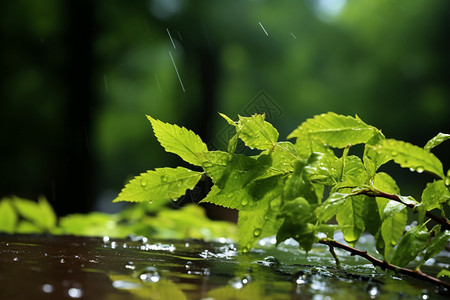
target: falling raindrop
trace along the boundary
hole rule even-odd
[[[104,74],[104,80],[106,92],[109,93],[109,89],[108,85],[107,78],[106,74]]]
[[[291,32],[290,31],[291,36],[295,39],[296,39],[296,36]]]
[[[262,22],[258,22],[260,26],[266,35],[267,37],[268,35],[268,34],[264,27],[261,23]]]
[[[155,74],[156,81],[159,89],[160,94],[162,92],[159,80],[158,81],[158,77],[156,73]]]
[[[169,54],[175,69],[177,75],[181,86],[183,91],[184,93],[185,91],[185,89],[180,76],[174,60],[172,55],[170,51],[169,50]]]
[[[172,37],[168,28],[166,28],[166,30],[171,41],[174,48],[175,50],[176,48],[176,46],[173,39],[172,38]]]

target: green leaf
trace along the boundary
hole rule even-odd
[[[239,116],[239,121],[237,127],[237,132],[239,133],[239,137],[247,146],[251,148],[255,148],[261,150],[272,149],[277,141],[279,134],[277,130],[269,123],[264,120],[265,116],[260,114],[256,114],[250,117],[245,117]]]
[[[425,208],[425,210],[429,211],[433,209],[438,208],[444,203],[450,201],[450,192],[445,185],[444,180],[440,180],[428,183],[422,194],[422,204]]]
[[[335,188],[346,186],[356,187],[364,185],[368,181],[369,175],[366,170],[360,158],[352,155],[353,156],[349,156],[342,158],[346,160],[344,160],[344,165],[342,177],[342,182],[339,183]]]
[[[137,202],[141,202],[145,201],[150,202],[156,202],[174,200],[185,194],[187,189],[193,189],[203,174],[181,167],[176,168],[159,168],[152,171],[148,171],[137,176],[128,183],[122,190],[114,202],[122,201]]]
[[[439,145],[443,142],[449,139],[450,139],[450,134],[438,133],[437,135],[430,140],[428,141],[424,147],[424,149],[429,151],[433,148]]]
[[[244,251],[248,251],[256,244],[258,240],[264,237],[275,235],[282,224],[282,220],[276,218],[277,212],[267,207],[259,209],[250,211],[239,211],[238,226],[238,241],[240,246]],[[277,198],[272,201],[278,201],[281,199]]]
[[[42,222],[41,223],[44,228],[48,230],[52,230],[56,225],[57,217],[52,207],[46,199],[45,197],[41,196],[38,200],[38,205],[40,209],[41,214],[40,218]]]
[[[381,226],[382,222],[379,210],[378,209],[378,204],[377,202],[378,200],[371,197],[364,197],[364,203],[362,216],[363,218],[365,227],[367,231],[375,237]],[[380,200],[384,200],[386,199],[382,199]]]
[[[385,259],[389,259],[391,253],[393,248],[397,243],[401,237],[407,221],[407,213],[404,205],[399,203],[401,205],[403,205],[403,209],[398,212],[398,207],[395,207],[393,203],[389,204],[393,201],[390,201],[386,206],[382,220],[383,220],[381,227],[381,236],[384,242],[384,254]]]
[[[339,178],[338,172],[336,169],[336,165],[338,164],[338,160],[334,155],[329,155],[321,153],[313,152],[309,157],[304,168],[303,177],[305,180],[329,186],[334,186],[338,182]]]
[[[437,278],[444,277],[442,276],[450,277],[450,270],[443,269],[437,274]]]
[[[237,125],[237,123],[235,122],[230,118],[224,114],[223,113],[219,113],[220,116],[226,120],[228,124],[233,126],[236,127]]]
[[[374,146],[368,145],[366,143],[363,158],[364,164],[366,168],[366,169],[371,176],[374,176],[379,167],[383,165],[392,159],[387,155],[385,153],[381,153],[375,150]]]
[[[199,154],[203,153],[208,151],[207,146],[201,139],[200,137],[193,132],[183,127],[162,122],[147,115],[148,118],[152,125],[154,133],[160,143],[166,151],[176,154],[189,163],[199,166],[200,162],[198,158]]]
[[[402,267],[406,266],[406,265],[417,257],[418,253],[425,249],[428,243],[429,237],[430,235],[425,226],[416,226],[411,229],[405,233],[398,244],[391,261],[392,264]]]
[[[434,237],[427,247],[426,250],[424,257],[424,261],[425,261],[438,254],[445,249],[445,248],[449,241],[450,237],[450,231],[448,230],[441,231],[440,229],[440,225],[437,225],[431,230],[435,232],[435,236]]]
[[[45,199],[46,198],[41,197],[38,203],[30,200],[18,198],[14,198],[13,203],[17,210],[19,215],[26,219],[36,226],[40,228],[41,232],[44,231],[51,231],[55,225],[56,221],[56,216],[51,207]]]
[[[10,200],[6,198],[5,198],[0,201],[0,232],[2,232],[13,233],[15,229],[18,217],[17,216],[12,205],[11,204]]]
[[[341,208],[349,194],[337,193],[332,193],[329,198],[316,208],[314,212],[319,221],[324,222],[326,222],[332,218]]]
[[[336,219],[339,225],[342,226],[342,231],[344,235],[345,240],[349,243],[350,246],[354,246],[364,230],[365,229],[364,218],[363,219],[365,196],[354,196],[346,199],[343,205],[336,215]]]
[[[300,137],[304,134],[303,131],[305,130],[311,138],[316,139],[332,147],[343,148],[350,144],[354,145],[355,144],[374,142],[383,139],[384,137],[380,131],[374,127],[366,124],[358,118],[347,116],[338,115],[330,112],[330,113],[318,115],[313,118],[306,121],[298,128],[291,133],[287,138]]]
[[[392,194],[399,194],[400,190],[396,182],[389,174],[382,172],[378,173],[376,173],[374,178],[373,181],[373,186],[378,189],[384,192]]]
[[[382,155],[394,160],[396,163],[405,168],[409,168],[414,171],[421,173],[425,171],[435,174],[441,178],[445,177],[444,176],[442,163],[435,155],[424,149],[406,142],[389,139],[383,141],[380,145],[376,146],[375,150]]]

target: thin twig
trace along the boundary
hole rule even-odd
[[[407,203],[403,202],[401,198],[398,195],[394,194],[387,193],[377,189],[363,189],[358,191],[355,195],[360,194],[372,197],[380,197],[396,201],[403,204],[412,209],[415,209],[415,205],[411,203]],[[442,230],[450,230],[450,222],[447,218],[438,216],[434,214],[429,211],[426,211],[426,216],[440,224],[442,226]],[[414,213],[417,213],[417,210],[414,210]]]
[[[424,273],[419,270],[413,270],[405,268],[400,267],[378,259],[368,254],[367,251],[362,251],[357,249],[340,243],[334,240],[330,239],[321,239],[318,243],[326,245],[329,247],[335,247],[349,252],[352,256],[356,255],[364,258],[371,262],[375,266],[380,267],[383,271],[387,269],[416,278],[420,279],[440,285],[450,287],[450,283],[441,280],[437,278],[431,276]]]

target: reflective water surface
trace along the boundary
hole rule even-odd
[[[395,274],[387,274],[369,264],[365,260],[339,252],[342,268],[338,270],[326,247],[316,247],[307,257],[294,243],[286,242],[274,248],[273,239],[262,239],[260,247],[245,254],[238,254],[235,245],[225,240],[211,243],[196,240],[156,241],[138,236],[132,236],[126,239],[96,238],[65,236],[8,235],[0,234],[0,299],[209,299],[404,299],[448,299],[448,291],[426,282]],[[442,253],[422,267],[423,271],[434,274],[441,269],[449,267],[450,261],[448,254]],[[368,245],[361,244],[360,249]]]

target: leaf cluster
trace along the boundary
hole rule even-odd
[[[239,116],[237,121],[220,114],[236,132],[228,144],[227,151],[209,151],[199,136],[187,129],[148,117],[156,137],[166,151],[176,154],[189,163],[203,170],[196,171],[181,167],[157,169],[143,173],[130,181],[114,201],[150,202],[157,205],[175,200],[194,187],[203,176],[209,176],[214,184],[207,196],[201,201],[239,210],[238,229],[238,241],[243,253],[251,249],[260,238],[275,235],[278,243],[290,238],[297,240],[301,248],[309,252],[313,244],[323,240],[324,233],[330,240],[336,230],[341,230],[348,244],[353,247],[365,230],[374,236],[377,250],[387,262],[403,267],[422,254],[423,262],[443,250],[449,239],[449,222],[445,215],[444,206],[448,205],[450,198],[450,172],[445,175],[442,163],[430,150],[448,139],[450,135],[441,133],[429,141],[424,148],[405,142],[386,138],[380,130],[363,122],[359,117],[344,116],[332,113],[318,115],[305,121],[287,137],[292,141],[279,141],[279,133],[260,113],[249,117]],[[415,172],[432,174],[436,179],[429,183],[418,200],[400,194],[400,190],[395,181],[389,174],[379,171],[380,167],[390,161]],[[257,155],[246,155],[235,152],[239,139],[249,148],[257,150]],[[417,225],[404,233],[407,225],[407,209],[417,213]],[[365,150],[359,155],[350,154],[350,149],[360,143]],[[427,226],[430,219],[437,222],[434,227]],[[437,210],[441,215],[433,215],[430,210]],[[337,224],[329,224],[335,218]]]

